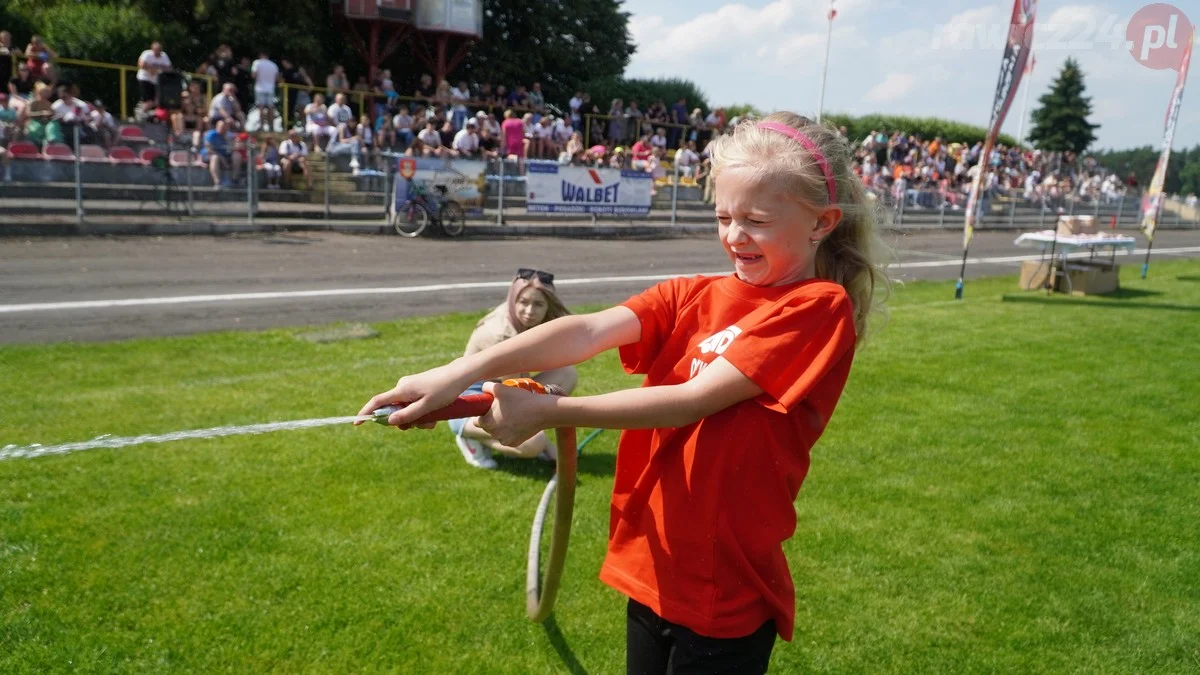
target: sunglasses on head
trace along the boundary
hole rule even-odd
[[[540,282],[546,285],[553,285],[554,275],[550,273],[538,270],[527,268],[520,268],[517,273],[517,276],[522,279],[529,280],[536,276]]]

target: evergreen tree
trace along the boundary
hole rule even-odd
[[[1067,152],[1082,153],[1097,139],[1093,131],[1100,126],[1089,122],[1087,118],[1092,112],[1091,98],[1084,96],[1085,88],[1083,75],[1074,59],[1068,58],[1048,92],[1039,98],[1040,107],[1032,113],[1033,127],[1028,136],[1037,149],[1054,152]]]

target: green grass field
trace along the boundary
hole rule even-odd
[[[1200,262],[1156,263],[1147,282],[1130,266],[1117,297],[1084,300],[1016,291],[1013,277],[969,282],[966,301],[955,303],[948,283],[915,283],[897,290],[889,324],[861,351],[839,409],[814,454],[812,472],[796,504],[800,526],[786,549],[798,587],[796,640],[776,645],[774,672],[1198,672],[1200,664]],[[623,672],[624,599],[595,580],[604,551],[617,434],[602,435],[582,456],[575,529],[556,616],[544,627],[524,619],[524,565],[531,518],[550,466],[509,460],[495,473],[469,468],[444,430],[403,433],[368,425],[178,442],[0,462],[0,672],[212,671],[502,673]],[[52,443],[237,424],[348,415],[403,374],[457,356],[478,314],[380,324],[376,339],[311,345],[287,329],[105,344],[0,347],[0,444]],[[635,385],[610,353],[582,366],[581,394]]]

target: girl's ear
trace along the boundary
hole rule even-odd
[[[813,227],[813,234],[818,236],[822,239],[828,237],[841,221],[844,215],[842,209],[836,206],[832,206],[827,208],[818,215]]]

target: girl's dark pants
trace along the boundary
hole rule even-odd
[[[773,620],[768,621],[750,635],[737,638],[713,638],[702,636],[683,626],[664,620],[644,605],[630,599],[627,611],[627,675],[748,675],[766,673],[777,631]]]

